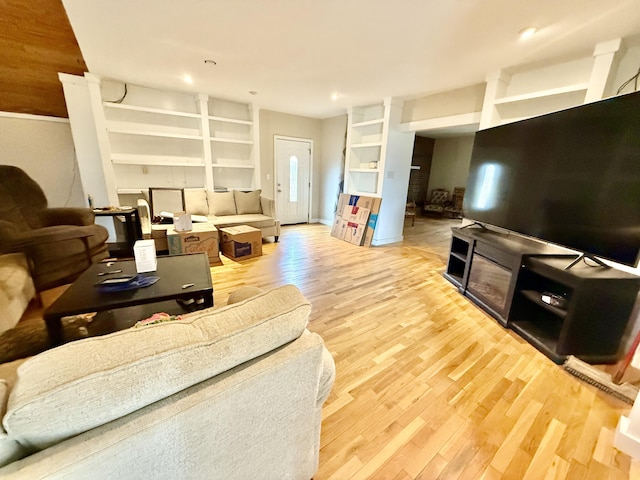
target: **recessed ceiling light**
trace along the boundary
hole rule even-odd
[[[537,32],[539,28],[531,26],[521,30],[519,33],[521,41],[522,40],[527,40],[534,36]]]
[[[211,59],[205,59],[204,62],[206,64],[214,66],[217,65],[217,62]]]
[[[335,92],[331,95],[331,99],[334,101],[336,101],[338,99],[340,95],[336,92]]]
[[[191,76],[187,74],[184,74],[182,78],[184,82],[188,84],[192,84],[193,82],[193,80]]]

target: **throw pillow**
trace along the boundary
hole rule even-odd
[[[185,209],[187,213],[194,215],[200,215],[207,216],[209,213],[206,191],[201,188],[185,188],[184,191]]]
[[[236,207],[233,190],[228,192],[207,192],[209,204],[209,213],[215,216],[236,215]]]
[[[236,208],[238,214],[263,214],[260,199],[261,190],[257,190],[249,192],[244,192],[236,190],[234,192]]]
[[[253,286],[242,286],[232,292],[229,296],[227,303],[228,305],[235,304],[260,294],[263,291],[257,287]]]

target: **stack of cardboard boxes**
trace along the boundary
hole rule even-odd
[[[356,195],[340,194],[338,202],[337,211],[332,230],[330,235],[355,245],[359,245],[370,246],[372,241],[379,213],[381,202],[381,198]]]
[[[191,231],[178,231],[173,228],[168,228],[166,236],[170,255],[203,252],[208,253],[210,265],[221,265],[220,250],[228,258],[235,260],[242,260],[262,256],[262,238],[260,230],[252,227],[243,225],[218,229],[213,225],[204,223],[193,223]]]
[[[221,265],[222,262],[219,256],[219,248],[218,231],[214,225],[203,223],[193,223],[191,230],[185,231],[178,231],[173,228],[168,228],[166,234],[168,248],[170,255],[204,252],[208,254],[210,265]]]

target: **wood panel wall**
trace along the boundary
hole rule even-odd
[[[60,117],[68,117],[62,86],[58,78],[58,72],[80,75],[88,71],[61,0],[0,0],[0,111]]]

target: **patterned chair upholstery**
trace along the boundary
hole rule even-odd
[[[455,187],[453,191],[452,199],[450,203],[446,207],[445,205],[444,214],[448,215],[451,218],[457,218],[462,215],[463,211],[463,203],[465,191],[465,188],[461,187]]]
[[[431,195],[427,203],[424,205],[423,210],[424,214],[429,215],[433,215],[442,216],[446,205],[449,200],[449,191],[445,189],[439,188],[432,190]]]
[[[413,201],[406,203],[405,215],[405,219],[407,218],[411,218],[412,222],[411,226],[413,227],[415,225],[416,209],[416,203]]]

